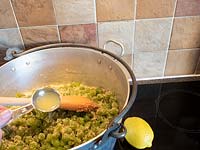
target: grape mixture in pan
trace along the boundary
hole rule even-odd
[[[119,109],[118,102],[116,96],[110,91],[97,87],[90,87],[77,82],[73,82],[65,85],[55,85],[52,87],[59,91],[61,95],[77,95],[84,96],[89,98],[98,104],[98,109],[90,112],[79,112],[69,111],[58,109],[55,111],[48,113],[46,113],[35,110],[15,120],[5,127],[3,128],[4,134],[3,140],[0,145],[0,150],[60,150],[69,149],[73,147],[77,146],[93,138],[105,130],[107,126],[114,116],[118,115]],[[17,97],[27,97],[27,95],[17,93]]]

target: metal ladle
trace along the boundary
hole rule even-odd
[[[26,105],[13,110],[9,110],[12,112],[12,116],[8,122],[7,122],[2,126],[0,128],[3,128],[5,126],[14,119],[15,119],[21,116],[22,115],[23,115],[30,112],[34,109],[36,109],[43,112],[50,112],[56,110],[58,108],[59,108],[61,100],[60,94],[55,90],[54,89],[45,87],[46,88],[43,88],[36,90],[32,96],[31,101],[31,103]],[[56,97],[59,101],[60,102],[55,105],[56,106],[49,107],[51,108],[47,110],[39,108],[37,104],[36,106],[38,100],[39,100],[43,97],[49,94],[50,94]]]

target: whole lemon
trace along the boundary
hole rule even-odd
[[[129,117],[125,120],[124,125],[127,129],[127,133],[125,137],[125,138],[128,142],[131,145],[138,149],[142,149],[153,146],[152,145],[152,143],[154,136],[154,134],[152,128],[150,126],[146,121],[141,118],[137,117]]]

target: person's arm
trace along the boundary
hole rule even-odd
[[[0,106],[0,128],[2,127],[3,127],[5,123],[7,123],[10,119],[12,115],[11,111],[7,110],[6,107]],[[1,141],[2,135],[2,130],[0,129],[0,141]]]

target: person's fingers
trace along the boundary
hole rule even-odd
[[[7,108],[3,106],[0,105],[0,127],[6,123],[10,120],[12,114],[11,111],[6,110]],[[0,141],[1,143],[2,135],[2,131],[0,128]]]
[[[7,109],[6,107],[0,105],[0,112],[1,112]]]
[[[0,128],[4,126],[10,119],[12,115],[12,112],[10,110],[6,110],[0,113]]]

